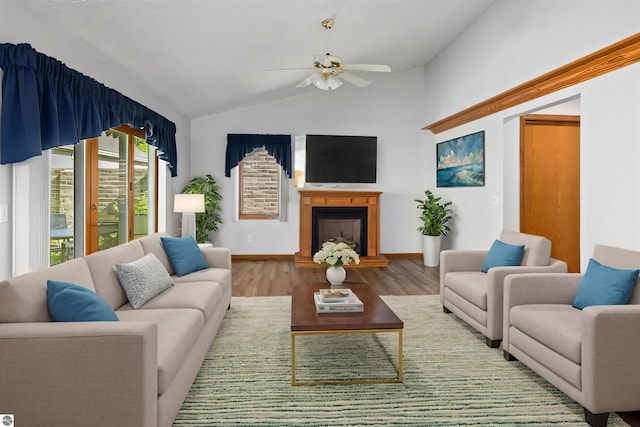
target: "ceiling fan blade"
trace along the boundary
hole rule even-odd
[[[347,81],[359,87],[364,87],[370,84],[368,81],[358,76],[347,71],[344,71],[339,74],[339,77],[346,81]]]
[[[344,64],[343,67],[345,70],[356,71],[361,71],[382,72],[391,72],[391,68],[387,65],[379,64]]]
[[[316,74],[317,73],[314,73],[308,77],[304,80],[297,84],[296,87],[299,88],[306,87],[313,83],[313,79],[315,78]]]

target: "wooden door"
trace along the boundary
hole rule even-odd
[[[521,147],[520,232],[544,236],[552,242],[551,257],[567,262],[569,272],[580,272],[580,116],[533,115],[521,116]]]
[[[98,234],[97,230],[99,218],[98,217],[98,138],[85,140],[85,153],[86,157],[85,168],[85,190],[86,194],[85,198],[86,202],[85,207],[85,254],[90,254],[98,251]]]
[[[86,197],[85,252],[88,254],[115,246],[145,235],[157,229],[157,166],[155,152],[151,150],[144,140],[144,130],[131,128],[123,125],[107,131],[98,138],[90,139],[85,141],[86,163],[86,174],[85,179]],[[149,228],[150,219],[155,222],[155,226]]]
[[[118,134],[108,130],[109,136],[104,134],[98,138],[86,140],[85,146],[86,158],[86,232],[86,245],[85,250],[87,254],[106,249],[128,241],[130,232],[127,231],[130,201],[128,178],[128,138],[126,134]]]

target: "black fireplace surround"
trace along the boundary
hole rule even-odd
[[[354,236],[354,240],[356,245],[356,252],[361,256],[367,256],[368,207],[312,207],[312,254],[315,254],[321,247],[324,241],[320,241],[320,232],[321,224],[326,221],[337,220],[354,220],[359,222],[359,236]]]

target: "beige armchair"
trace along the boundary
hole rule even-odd
[[[544,237],[505,230],[501,234],[499,240],[505,243],[526,245],[520,266],[490,268],[485,274],[481,270],[489,250],[446,250],[441,252],[440,263],[440,300],[445,313],[452,312],[484,335],[488,347],[498,347],[502,339],[503,327],[503,288],[505,276],[516,273],[564,273],[568,270],[565,262],[550,258],[551,242]]]
[[[508,360],[518,360],[584,407],[586,422],[592,426],[606,426],[610,412],[640,411],[640,290],[637,282],[628,304],[591,306],[578,310],[572,306],[583,276],[579,274],[525,274],[508,276],[505,282],[503,349],[504,357]],[[603,264],[611,267],[623,269],[640,269],[640,252],[599,245],[594,249],[593,258]]]

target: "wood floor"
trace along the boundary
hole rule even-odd
[[[232,264],[233,286],[233,296],[278,296],[291,295],[292,286],[296,284],[319,282],[326,282],[325,273],[325,268],[295,268],[293,260],[243,261],[234,260]],[[422,259],[392,259],[387,268],[347,268],[347,278],[345,283],[354,282],[362,282],[371,285],[379,295],[431,295],[439,293],[439,269],[422,266]]]
[[[324,268],[296,268],[293,260],[234,260],[232,264],[233,284],[233,296],[282,296],[291,295],[292,286],[296,284],[319,282],[326,282]],[[421,259],[390,259],[388,268],[348,268],[346,286],[350,282],[362,282],[370,284],[379,295],[434,295],[439,293],[439,268],[424,267]],[[620,413],[623,420],[633,427],[640,427],[640,412]]]

